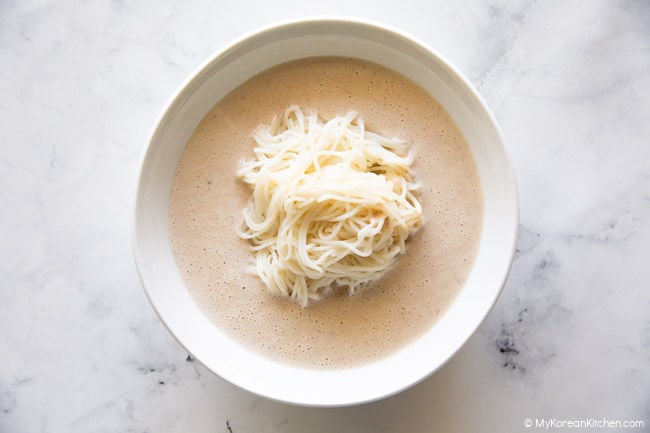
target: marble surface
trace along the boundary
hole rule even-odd
[[[0,326],[0,432],[506,432],[527,431],[524,419],[577,419],[642,420],[650,428],[650,3],[643,1],[409,1],[405,2],[332,0],[318,3],[277,0],[269,8],[266,2],[162,1],[4,1],[0,2]],[[316,14],[343,14],[375,19],[400,28],[425,41],[458,66],[483,94],[502,126],[518,178],[521,201],[521,228],[513,271],[499,303],[479,331],[441,371],[419,385],[392,398],[367,405],[338,409],[298,408],[261,399],[220,380],[186,354],[158,321],[139,286],[130,250],[130,216],[140,156],[155,118],[176,87],[208,56],[233,38],[275,20]]]

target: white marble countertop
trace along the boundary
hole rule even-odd
[[[542,430],[524,427],[524,419],[554,421],[569,420],[643,420],[650,430],[650,5],[644,1],[424,1],[399,2],[332,0],[316,4],[278,0],[269,8],[265,2],[161,1],[1,1],[0,6],[0,353],[0,432],[502,432]],[[261,399],[224,382],[189,357],[159,322],[139,285],[130,250],[130,214],[140,156],[154,120],[176,87],[208,56],[235,37],[278,19],[327,13],[366,17],[398,27],[425,41],[458,66],[482,92],[503,127],[518,178],[521,201],[521,229],[513,271],[499,303],[479,331],[443,369],[419,385],[390,399],[358,407],[323,409],[293,407]]]

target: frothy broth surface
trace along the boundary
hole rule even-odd
[[[392,354],[427,331],[444,312],[462,287],[470,271],[478,248],[483,210],[483,200],[477,169],[464,138],[444,109],[424,90],[399,74],[375,64],[353,59],[329,57],[299,60],[275,67],[250,79],[217,104],[204,118],[189,141],[178,166],[172,189],[170,211],[170,235],[174,255],[185,283],[194,300],[215,324],[234,339],[266,356],[284,363],[311,368],[344,368],[367,363]],[[414,171],[421,188],[419,198],[423,207],[424,225],[408,244],[406,254],[399,256],[395,265],[383,278],[356,296],[337,295],[303,308],[288,300],[269,293],[253,271],[254,259],[247,242],[239,238],[236,232],[252,192],[235,176],[239,161],[253,157],[252,133],[260,124],[268,124],[290,104],[316,109],[326,119],[355,110],[364,119],[367,129],[405,140],[415,151]]]

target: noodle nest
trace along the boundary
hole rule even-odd
[[[257,273],[271,292],[290,298],[304,307],[336,288],[345,288],[353,295],[369,282],[377,279],[388,269],[398,255],[405,252],[407,239],[422,225],[422,209],[414,193],[418,187],[411,172],[413,154],[405,143],[395,138],[388,138],[365,129],[362,119],[354,112],[325,121],[313,111],[304,114],[300,107],[290,106],[269,125],[260,126],[253,135],[256,145],[254,149],[255,158],[241,163],[236,175],[252,188],[252,201],[245,211],[240,236],[249,241],[256,256]]]

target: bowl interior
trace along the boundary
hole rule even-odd
[[[411,39],[379,26],[359,22],[339,20],[310,20],[275,26],[243,38],[209,61],[182,86],[162,115],[153,133],[143,162],[137,196],[133,232],[133,247],[139,274],[151,302],[162,321],[179,342],[208,368],[230,382],[262,396],[294,404],[325,406],[350,405],[386,397],[414,384],[436,370],[458,350],[485,318],[500,293],[511,264],[517,227],[517,201],[513,177],[499,132],[491,115],[477,94],[455,70],[438,56]],[[485,199],[484,217],[480,244],[474,267],[463,289],[442,318],[423,336],[394,355],[374,363],[351,369],[335,371],[308,370],[280,364],[259,356],[232,340],[205,317],[184,287],[172,254],[168,231],[169,197],[177,163],[192,132],[207,112],[223,97],[252,76],[277,64],[300,58],[327,55],[354,57],[382,64],[408,77],[424,88],[444,106],[465,136],[477,164]]]

